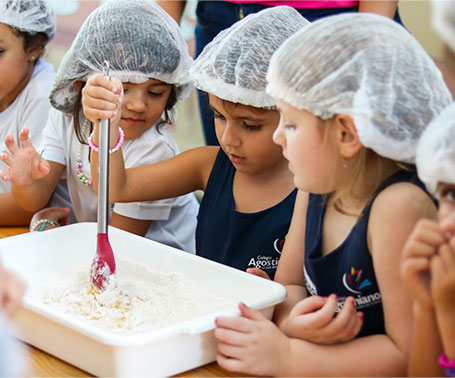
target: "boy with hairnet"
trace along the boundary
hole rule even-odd
[[[39,210],[47,204],[58,181],[66,176],[71,203],[78,222],[97,221],[97,197],[90,176],[90,144],[93,125],[83,114],[81,102],[83,90],[97,92],[99,80],[109,80],[100,74],[105,60],[109,61],[111,80],[117,82],[125,93],[122,105],[118,111],[116,148],[112,154],[123,144],[126,166],[131,167],[169,159],[178,153],[178,147],[166,125],[170,120],[170,114],[177,101],[185,98],[192,87],[187,75],[192,61],[178,26],[154,1],[142,0],[118,0],[104,3],[92,12],[81,27],[70,48],[61,62],[50,96],[52,106],[38,153],[30,141],[27,130],[23,130],[19,136],[21,148],[8,136],[6,142],[10,154],[5,153],[0,157],[8,166],[1,178],[12,181],[15,197],[22,207],[35,211]],[[194,236],[198,203],[193,194],[153,202],[115,203],[112,208],[110,225],[186,251],[194,253]],[[60,225],[59,220],[47,214],[31,227],[38,231]],[[119,93],[110,93],[118,99]],[[121,129],[122,137],[118,137]]]
[[[422,220],[416,226],[403,251],[402,276],[405,284],[414,299],[414,315],[413,336],[408,371],[408,376],[451,376],[455,376],[455,103],[451,103],[436,119],[432,121],[419,140],[417,151],[417,169],[420,178],[439,201],[438,221]],[[433,26],[445,41],[449,66],[455,76],[455,2],[433,1]]]
[[[194,63],[189,73],[197,88],[208,92],[215,115],[216,131],[221,147],[207,146],[189,150],[165,162],[125,170],[121,152],[111,155],[111,168],[110,194],[113,199],[123,201],[160,198],[187,193],[199,189],[205,192],[201,203],[196,234],[196,254],[243,271],[251,267],[255,271],[261,269],[273,279],[289,225],[296,193],[291,174],[279,148],[272,142],[272,135],[279,121],[279,115],[272,98],[265,93],[267,68],[272,54],[286,39],[309,23],[291,7],[276,7],[246,17],[220,34],[208,45]],[[95,120],[102,114],[113,117],[118,101],[112,101],[101,114],[96,108],[96,101],[87,97],[84,101],[84,110],[88,117]],[[118,133],[114,122],[110,122],[114,140]],[[106,92],[110,93],[116,84],[106,82]],[[154,178],[145,183],[138,185],[144,176]],[[98,161],[98,154],[92,150],[92,158],[94,162]],[[97,170],[92,168],[92,175],[97,176]]]
[[[55,34],[56,26],[55,15],[49,3],[45,0],[0,0],[0,138],[3,150],[7,149],[3,141],[7,135],[11,134],[17,139],[21,129],[25,127],[29,128],[31,141],[36,144],[40,142],[50,107],[48,96],[55,77],[53,66],[41,58],[46,44],[52,40]],[[15,201],[11,192],[11,185],[6,182],[0,181],[0,225],[28,225],[33,213],[24,210]]]
[[[450,94],[433,60],[407,31],[387,18],[371,14],[349,14],[318,20],[290,37],[273,55],[267,75],[267,93],[274,97],[281,114],[281,121],[274,135],[275,142],[281,145],[293,173],[298,192],[292,221],[275,279],[287,286],[288,296],[275,310],[274,317],[278,327],[263,317],[261,313],[240,304],[241,317],[218,317],[215,335],[219,341],[217,361],[225,368],[257,375],[300,376],[405,376],[411,333],[411,302],[400,278],[400,258],[403,247],[418,219],[436,217],[436,208],[414,170],[416,143],[428,123],[450,103]],[[363,314],[363,323],[354,338],[344,332],[356,328],[355,316],[342,328],[334,326],[342,306],[350,302]],[[331,335],[338,335],[336,342],[326,339]]]

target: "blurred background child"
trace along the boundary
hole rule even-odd
[[[81,101],[81,90],[89,76],[101,71],[104,59],[110,62],[111,75],[120,78],[125,95],[119,112],[120,124],[125,141],[123,145],[127,168],[168,159],[178,154],[178,147],[166,127],[173,107],[178,100],[184,98],[192,88],[189,83],[188,72],[192,61],[177,25],[157,4],[143,0],[119,0],[104,4],[95,10],[84,23],[60,65],[50,97],[53,108],[50,113],[38,154],[31,143],[27,129],[20,134],[20,148],[9,135],[5,142],[11,154],[2,154],[2,160],[10,167],[2,176],[12,182],[14,195],[21,206],[31,211],[37,211],[46,205],[59,179],[66,176],[72,205],[78,221],[96,221],[97,201],[90,177],[89,147],[87,143],[93,127],[89,120],[83,116]],[[114,204],[110,221],[111,225],[190,252],[194,252],[194,237],[198,204],[193,194],[161,201]],[[58,219],[41,218],[40,228],[58,225]],[[124,140],[118,139],[118,148]],[[143,176],[143,180],[154,180]]]
[[[405,284],[414,299],[413,311],[414,315],[413,336],[408,371],[408,376],[451,376],[455,376],[455,104],[451,103],[441,115],[431,122],[419,141],[417,152],[417,167],[419,176],[439,202],[439,221],[423,220],[417,224],[404,249],[402,267],[402,276]],[[455,10],[455,2],[434,1],[432,22],[434,27],[446,43],[446,64],[455,76]]]
[[[55,15],[49,3],[44,0],[0,0],[0,126],[0,139],[2,143],[2,150],[7,149],[3,142],[9,133],[18,141],[19,131],[26,127],[30,130],[30,139],[35,145],[39,145],[51,105],[48,98],[55,76],[53,67],[41,57],[44,52],[45,45],[52,40],[55,34],[56,26]],[[10,182],[0,181],[0,225],[28,225],[33,214],[24,210],[17,204],[12,195]]]
[[[273,143],[272,136],[280,118],[272,98],[265,93],[266,82],[265,77],[270,59],[274,51],[291,35],[309,23],[290,7],[275,7],[245,18],[217,36],[206,48],[195,62],[190,72],[196,86],[209,94],[211,107],[214,111],[217,136],[221,147],[207,146],[189,150],[166,162],[125,170],[121,153],[111,154],[110,196],[117,201],[148,200],[180,195],[200,189],[205,192],[200,208],[196,233],[196,254],[239,269],[260,268],[273,278],[291,218],[296,192],[292,177],[279,147]],[[121,89],[118,81],[96,81],[102,88],[98,89],[98,96],[85,96],[89,91],[84,91],[83,105],[86,116],[93,121],[105,117],[114,117],[119,98],[112,93]],[[111,141],[113,146],[118,135],[118,119],[113,118],[111,122]],[[99,159],[96,151],[92,151],[93,163]],[[100,102],[107,102],[103,111],[98,110]],[[98,144],[97,134],[95,126],[94,143]],[[98,175],[96,169],[92,168],[92,176]]]
[[[442,114],[429,125],[419,141],[417,152],[417,166],[419,175],[430,191],[434,193],[439,202],[439,214],[438,221],[426,219],[419,222],[406,243],[403,254],[402,271],[403,280],[414,301],[413,311],[414,315],[413,336],[408,372],[409,376],[444,376],[444,367],[448,376],[455,376],[455,104],[451,104]]]
[[[352,14],[331,17],[313,23],[287,40],[274,55],[269,67],[267,92],[276,100],[282,118],[273,139],[282,146],[299,191],[291,225],[275,279],[287,286],[288,298],[276,308],[275,319],[280,329],[256,311],[240,304],[242,317],[219,317],[215,334],[219,341],[217,361],[223,368],[260,375],[300,376],[405,375],[411,334],[411,302],[400,280],[400,256],[405,242],[419,219],[436,217],[436,208],[413,171],[416,143],[426,125],[450,102],[451,96],[431,58],[405,29],[384,17],[368,14]],[[340,320],[341,308],[349,304],[353,310]],[[363,324],[358,328],[359,319],[356,310],[362,312]]]

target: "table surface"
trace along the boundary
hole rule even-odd
[[[88,377],[92,375],[81,370],[76,367],[65,362],[57,358],[26,343],[21,343],[25,354],[28,358],[28,365],[23,373],[24,377]],[[245,374],[238,374],[224,370],[215,363],[212,363],[178,375],[176,377],[234,377],[245,376]],[[0,227],[0,238],[3,238],[28,232],[28,228],[24,227]]]

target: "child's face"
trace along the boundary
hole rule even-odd
[[[122,106],[120,125],[125,133],[125,139],[130,140],[138,138],[160,118],[164,110],[171,91],[171,85],[155,79],[149,79],[148,81],[139,84],[131,83],[123,83],[124,95]]]
[[[279,125],[273,136],[274,141],[282,147],[284,155],[289,162],[289,168],[294,175],[294,183],[300,189],[307,192],[318,193],[327,193],[336,189],[335,187],[337,180],[335,173],[335,167],[336,161],[334,158],[331,128],[327,130],[323,129],[331,126],[322,123],[320,119],[307,111],[298,109],[285,102],[277,100],[277,104],[280,111],[281,117]]]
[[[10,27],[4,24],[0,23],[0,111],[4,110],[11,104],[26,85],[34,67],[31,57],[24,49],[24,43],[22,38],[13,33]]]
[[[214,112],[214,118],[217,137],[221,147],[238,171],[249,174],[255,174],[265,172],[271,173],[275,169],[282,169],[286,167],[286,162],[282,155],[281,150],[277,145],[273,143],[272,137],[279,121],[279,113],[275,110],[264,110],[245,105],[226,102],[213,95],[209,95],[211,108]]]
[[[451,234],[451,236],[455,236],[455,184],[440,183],[437,188],[436,196],[439,201],[439,210],[438,214],[439,218],[439,222],[443,229]]]

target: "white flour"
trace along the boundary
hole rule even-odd
[[[200,315],[235,306],[236,304],[212,295],[197,283],[187,278],[180,273],[165,273],[156,271],[147,266],[141,265],[130,260],[118,260],[117,265],[117,279],[101,293],[95,293],[91,287],[89,273],[87,269],[82,268],[65,276],[64,282],[59,282],[59,288],[48,291],[44,296],[44,303],[56,308],[67,314],[89,322],[94,325],[104,330],[120,333],[128,332],[135,333],[143,332],[167,325],[188,320]]]

